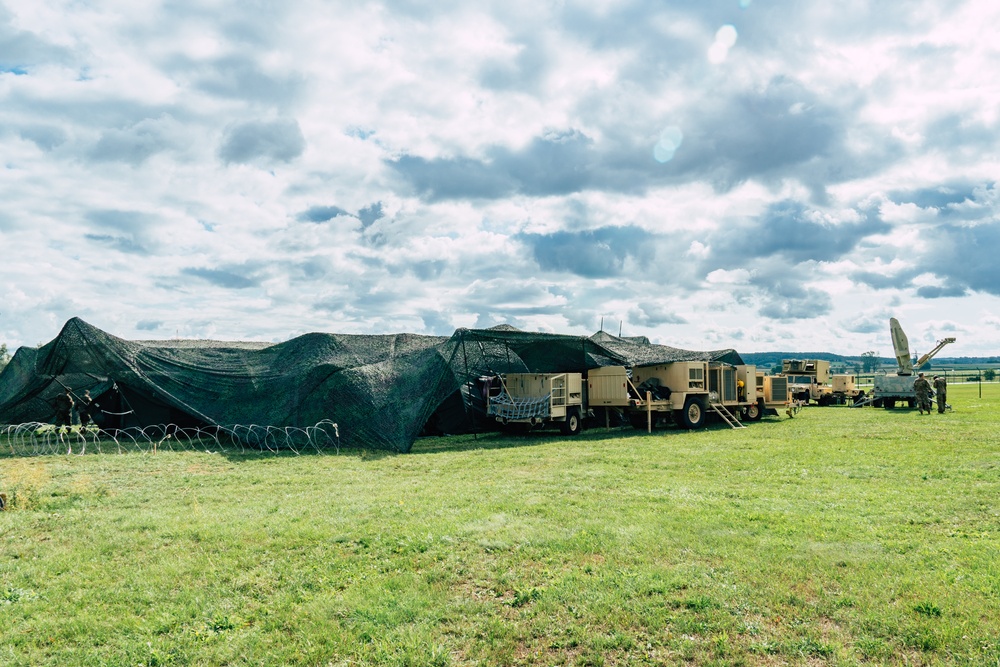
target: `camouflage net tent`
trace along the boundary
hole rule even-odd
[[[618,338],[602,332],[590,337],[525,332],[506,326],[483,330],[458,329],[450,338],[409,334],[367,335],[312,333],[278,344],[183,340],[126,342],[74,317],[53,341],[38,348],[20,348],[0,375],[0,423],[49,422],[54,418],[53,397],[69,388],[78,396],[87,389],[99,404],[98,425],[109,430],[171,423],[183,428],[248,424],[307,427],[327,419],[338,424],[342,446],[407,452],[421,434],[463,433],[483,428],[483,398],[477,388],[478,378],[509,372],[581,372],[606,365],[633,365],[685,360],[709,360],[738,364],[743,362],[733,349],[699,352],[651,344],[646,338]]]

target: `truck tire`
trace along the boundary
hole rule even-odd
[[[893,399],[885,398],[887,399],[883,399],[883,407],[886,409],[894,409],[896,401]]]
[[[764,408],[761,402],[757,402],[751,404],[746,407],[746,416],[747,420],[753,422],[760,421],[764,412]]]
[[[564,421],[561,423],[561,430],[564,435],[578,435],[582,429],[582,421],[579,412],[576,410],[569,410]]]
[[[687,397],[684,408],[675,415],[679,424],[686,429],[697,429],[704,426],[706,419],[706,409],[703,400],[697,397]]]

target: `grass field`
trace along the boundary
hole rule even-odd
[[[808,408],[793,419],[773,417],[739,432],[716,426],[699,432],[588,431],[573,440],[551,433],[519,439],[496,435],[427,439],[406,456],[362,452],[301,456],[172,452],[17,458],[0,453],[0,487],[14,507],[0,516],[0,665],[566,665],[1000,664],[1000,385],[954,386],[948,396],[955,409],[943,415],[872,409]]]

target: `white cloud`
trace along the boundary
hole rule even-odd
[[[1000,64],[994,33],[1000,9],[984,2],[914,2],[903,16],[891,5],[772,2],[723,5],[601,2],[365,3],[110,2],[97,5],[41,0],[0,8],[1,246],[0,340],[13,346],[47,341],[75,314],[124,338],[174,335],[279,340],[307,331],[450,333],[449,328],[509,322],[528,329],[592,334],[603,315],[632,333],[682,347],[864,351],[888,334],[874,325],[893,312],[907,317],[914,331],[932,331],[946,304],[948,325],[962,331],[962,354],[996,353],[1000,293],[987,250],[999,232],[1000,83],[985,75]]]

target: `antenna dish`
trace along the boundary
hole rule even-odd
[[[890,318],[890,331],[898,366],[898,375],[913,375],[913,366],[907,338],[896,318]]]

